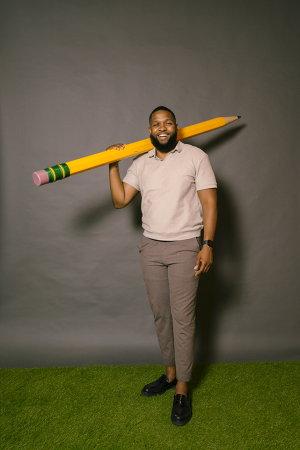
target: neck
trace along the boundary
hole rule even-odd
[[[167,155],[169,152],[162,152],[156,149],[156,154],[160,159],[164,160]]]

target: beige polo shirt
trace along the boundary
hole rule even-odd
[[[123,181],[141,192],[142,200],[142,224],[145,236],[152,239],[168,241],[181,240],[198,237],[203,227],[203,214],[197,191],[210,188],[216,188],[217,184],[208,156],[198,148],[179,141],[173,151],[169,152],[163,161],[156,154],[156,149],[152,149],[147,153],[137,156],[129,168]]]

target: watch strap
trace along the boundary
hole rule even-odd
[[[213,248],[213,241],[211,240],[207,240],[203,241],[203,246],[205,244],[212,248]]]

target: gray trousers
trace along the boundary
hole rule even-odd
[[[167,367],[176,366],[176,376],[179,381],[186,382],[190,381],[192,371],[194,352],[195,320],[195,314],[196,300],[199,276],[195,276],[194,268],[197,256],[201,248],[200,237],[179,241],[158,241],[142,236],[138,246],[141,258],[142,271],[150,304],[154,317],[156,331],[164,363]]]

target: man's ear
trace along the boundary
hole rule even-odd
[[[151,135],[151,129],[152,128],[148,127],[149,132]]]

